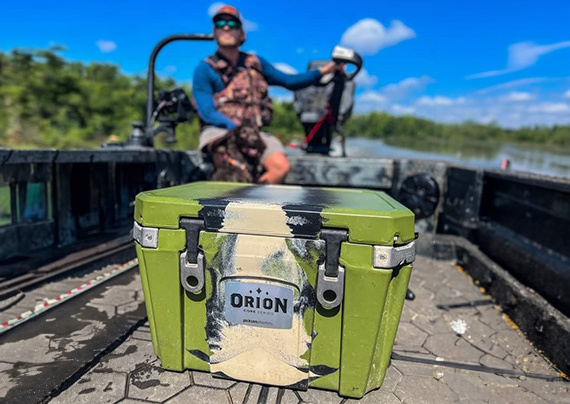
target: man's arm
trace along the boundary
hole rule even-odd
[[[237,125],[227,117],[216,110],[213,99],[214,91],[211,74],[215,73],[210,66],[203,62],[199,63],[194,72],[192,93],[195,100],[199,115],[206,124],[228,129],[234,129]]]
[[[260,57],[258,57],[261,63],[263,74],[269,85],[277,85],[293,91],[304,88],[310,85],[317,84],[321,77],[321,72],[317,69],[302,73],[293,75],[284,73],[277,69],[270,63]]]

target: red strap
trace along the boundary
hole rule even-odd
[[[307,145],[312,139],[325,121],[325,120],[330,124],[334,124],[336,120],[335,119],[330,108],[330,105],[327,105],[327,109],[325,113],[321,116],[317,122],[313,127],[306,137],[303,144]]]
[[[295,149],[300,149],[301,147],[300,145],[290,142],[286,145],[289,147]]]

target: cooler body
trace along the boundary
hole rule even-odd
[[[382,384],[388,366],[414,259],[414,217],[410,211],[385,194],[373,191],[203,182],[141,193],[136,198],[134,234],[154,349],[164,368],[175,370],[193,369],[210,372],[218,377],[299,389],[314,387],[338,391],[342,396],[359,397]]]

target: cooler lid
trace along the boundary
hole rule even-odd
[[[181,217],[203,218],[206,230],[229,233],[265,235],[269,236],[317,238],[322,227],[348,229],[349,242],[366,244],[387,245],[406,243],[414,240],[414,213],[383,192],[360,189],[355,189],[257,185],[219,182],[198,182],[174,187],[144,192],[136,196],[135,219],[141,226],[164,228],[178,228]]]

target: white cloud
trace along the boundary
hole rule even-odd
[[[529,112],[549,114],[566,114],[570,112],[570,105],[563,103],[559,103],[545,102],[529,107]]]
[[[297,74],[298,72],[296,69],[289,65],[285,63],[274,63],[273,66],[277,69],[284,73],[289,74]]]
[[[362,68],[362,69],[358,74],[355,79],[355,83],[359,86],[366,88],[368,88],[372,87],[378,83],[378,77],[373,75],[370,75],[366,69]]]
[[[515,88],[528,85],[541,83],[558,80],[557,79],[553,79],[537,77],[538,78],[530,78],[515,80],[488,87],[487,87],[476,92],[479,94],[484,94],[493,91],[498,90]]]
[[[497,76],[520,70],[532,66],[537,63],[539,57],[557,50],[570,47],[570,41],[564,41],[548,45],[537,45],[532,42],[523,42],[510,45],[508,49],[508,59],[507,68],[502,70],[497,70],[474,74],[467,76],[466,79],[472,79]]]
[[[423,96],[416,100],[416,105],[423,106],[448,106],[453,104],[453,101],[449,98],[441,96],[431,97],[427,96]]]
[[[387,29],[378,21],[371,18],[367,18],[359,21],[347,29],[344,33],[341,40],[341,44],[351,48],[364,55],[373,55],[379,52],[383,48],[395,45],[402,41],[416,37],[416,32],[398,20],[393,20]]]
[[[506,96],[502,97],[502,101],[509,102],[519,102],[530,101],[534,99],[535,97],[531,94],[527,92],[521,92],[513,91],[506,95]]]
[[[505,91],[497,95],[483,95],[471,94],[454,98],[442,95],[429,96],[421,96],[414,100],[406,98],[404,102],[395,102],[380,91],[372,91],[368,90],[356,97],[356,113],[364,113],[372,111],[381,111],[397,115],[412,115],[440,122],[451,123],[457,123],[469,120],[481,123],[497,122],[501,126],[507,128],[518,128],[526,126],[545,125],[570,125],[570,101],[562,102],[555,101],[559,96],[549,94],[542,98],[538,92],[534,93],[515,92]],[[525,100],[517,102],[508,100]]]
[[[250,32],[257,31],[259,28],[258,24],[252,21],[245,19],[242,14],[242,16],[243,28],[246,33]],[[221,7],[227,5],[227,4],[219,2],[216,2],[209,6],[208,11],[208,15],[209,15],[211,19]]]
[[[246,33],[257,31],[259,28],[258,24],[250,20],[244,19],[243,20],[243,28]]]
[[[563,98],[570,99],[570,90],[566,91],[563,95]]]
[[[379,90],[367,90],[356,97],[355,102],[357,112],[366,112],[376,110],[389,110],[390,102],[393,107],[395,101],[405,97],[409,93],[423,89],[426,85],[435,81],[430,77],[424,75],[420,77],[409,77],[404,79],[397,83],[388,84]],[[404,106],[400,105],[401,108],[396,112],[400,114],[409,114],[411,110],[403,110]]]
[[[512,128],[517,128],[525,126],[561,124],[570,124],[570,105],[566,103],[542,102],[532,104],[517,102],[501,102],[505,96],[500,97],[470,98],[468,104],[460,105],[456,104],[441,108],[432,108],[418,105],[414,114],[434,120],[449,123],[470,120],[482,123],[496,122],[503,127]]]
[[[423,96],[416,100],[415,104],[419,106],[444,106],[461,105],[465,103],[467,98],[461,97],[454,99],[438,95],[434,97]]]
[[[420,77],[409,77],[404,79],[397,83],[389,84],[383,87],[380,91],[385,95],[391,99],[397,99],[403,97],[412,91],[422,90],[428,84],[435,82],[435,80],[428,76],[424,75]]]
[[[388,100],[385,96],[376,91],[369,90],[356,97],[356,100],[358,103],[367,104],[381,105],[385,104]]]
[[[210,18],[213,18],[215,14],[222,6],[226,5],[225,3],[217,2],[216,2],[209,6],[208,10],[208,14]]]
[[[109,53],[115,50],[117,47],[116,43],[114,41],[102,40],[98,40],[96,43],[97,46],[102,53]]]
[[[305,51],[305,49],[303,48],[297,48],[296,53],[304,53]]]
[[[397,104],[393,104],[395,105],[392,105],[391,110],[394,114],[399,115],[411,115],[415,113],[415,108],[410,106],[406,106]]]
[[[522,69],[533,65],[537,63],[539,57],[557,50],[570,47],[570,41],[564,41],[553,44],[541,46],[530,42],[525,42],[514,44],[509,47],[509,51],[508,68],[516,70]]]

